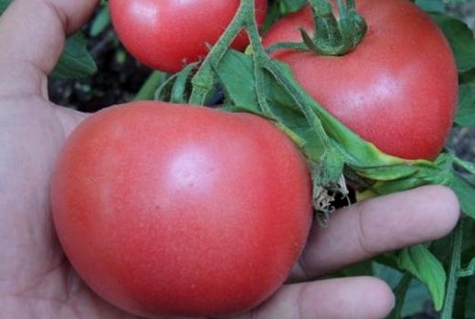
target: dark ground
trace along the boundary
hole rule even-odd
[[[50,80],[49,89],[51,100],[58,104],[71,107],[86,112],[93,112],[104,107],[115,104],[130,101],[138,91],[143,83],[151,72],[151,70],[141,65],[126,53],[118,41],[112,28],[108,28],[98,36],[88,38],[89,48],[98,66],[97,74],[87,79],[79,81],[56,79]],[[460,157],[468,160],[475,161],[475,129],[455,129],[449,141],[450,147],[455,150]],[[475,1],[471,1],[465,5],[457,7],[454,12],[464,18],[470,26],[475,29]],[[437,314],[429,307],[425,312],[407,319],[438,319]],[[86,35],[90,32],[87,24],[84,29]]]

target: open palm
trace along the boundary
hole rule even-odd
[[[70,267],[57,240],[50,213],[48,196],[49,180],[56,156],[68,134],[86,115],[52,104],[47,97],[47,75],[55,65],[62,49],[65,35],[75,31],[89,16],[99,0],[15,0],[0,21],[0,318],[62,318],[115,319],[136,318],[110,305],[91,292]],[[310,281],[320,276],[380,253],[443,236],[452,229],[458,218],[458,202],[450,190],[440,187],[426,187],[420,189],[367,201],[339,211],[334,215],[329,229],[314,228],[303,256],[286,284],[268,301],[252,312],[252,318],[382,318],[390,311],[393,301],[392,293],[384,283],[376,279],[365,277]],[[251,318],[251,314],[243,314],[240,319]]]

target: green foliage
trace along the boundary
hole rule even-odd
[[[91,21],[90,35],[93,37],[97,36],[105,30],[111,23],[109,8],[107,4],[102,4],[98,9],[95,18]]]
[[[62,78],[79,79],[88,77],[92,75],[97,71],[97,67],[92,57],[86,47],[87,43],[81,33],[76,33],[76,34],[68,38],[63,52],[57,65],[50,75],[53,77]]]
[[[436,310],[441,310],[445,299],[446,273],[440,261],[430,252],[428,248],[422,245],[410,247],[402,250],[398,256],[397,260],[398,268],[406,271],[412,274],[421,282],[425,284],[431,293],[434,304]]]
[[[386,265],[385,263],[373,262],[371,275],[375,276],[387,282],[394,291],[397,297],[396,305],[396,309],[387,319],[405,318],[419,314],[425,311],[427,300],[431,299],[431,296],[425,285],[418,280],[407,274],[396,269],[397,266],[392,262],[392,266]],[[396,257],[392,257],[392,261],[395,262]]]
[[[473,31],[463,22],[452,17],[437,14],[432,16],[444,32],[451,46],[455,56],[460,75],[459,98],[459,103],[455,121],[456,126],[469,127],[475,126],[475,41]]]
[[[471,82],[473,83],[461,84],[459,87],[459,103],[457,112],[455,122],[458,126],[466,127],[470,127],[475,126],[475,82]]]
[[[445,11],[445,4],[443,1],[425,0],[416,0],[415,3],[420,7],[427,12],[436,13],[441,13]]]
[[[450,44],[455,56],[458,69],[460,73],[467,72],[474,68],[475,68],[475,42],[473,32],[464,22],[456,18],[441,13],[439,14],[432,14],[432,17],[443,31]]]

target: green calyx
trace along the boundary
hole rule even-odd
[[[305,50],[313,52],[319,55],[330,56],[342,56],[354,50],[363,39],[367,31],[368,27],[366,22],[356,9],[355,0],[345,0],[345,4],[342,0],[337,0],[339,15],[338,20],[333,12],[333,6],[326,0],[309,0],[309,2],[313,15],[316,30],[313,36],[309,35],[304,29],[299,29],[303,40],[303,43],[280,43],[270,47],[268,51],[272,52],[278,49],[288,49]]]
[[[367,24],[360,14],[356,11],[355,0],[347,0],[345,5],[342,0],[337,0],[340,16],[338,21],[333,13],[331,4],[325,0],[310,0],[315,22],[316,30],[315,34],[312,38],[304,29],[300,30],[305,44],[310,50],[319,54],[324,55],[336,56],[343,55],[355,49],[357,45],[361,42],[367,30]]]

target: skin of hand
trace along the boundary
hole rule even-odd
[[[48,197],[49,179],[56,156],[68,134],[86,115],[55,105],[48,100],[47,76],[56,63],[64,45],[65,36],[77,30],[90,16],[99,0],[15,0],[0,20],[0,167],[0,318],[46,318],[131,319],[136,317],[125,313],[97,297],[80,279],[68,263],[57,240],[51,218]],[[368,200],[340,210],[334,214],[327,230],[314,225],[306,248],[287,283],[269,300],[249,313],[234,317],[238,319],[313,318],[339,318],[368,319],[385,317],[394,305],[394,298],[390,289],[383,281],[368,277],[317,280],[321,276],[384,252],[442,237],[451,231],[459,219],[458,201],[452,191],[440,186],[427,186],[413,190]]]

